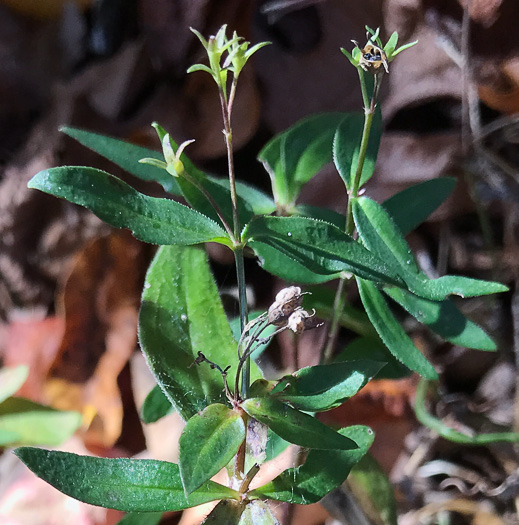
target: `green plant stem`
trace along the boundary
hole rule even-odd
[[[226,102],[226,98],[223,90],[220,86],[219,90],[222,113],[224,124],[224,134],[227,152],[228,170],[232,206],[234,235],[236,242],[241,244],[241,236],[237,202],[237,197],[234,164],[231,121],[231,114],[229,109],[232,109],[232,100],[230,107]]]
[[[428,412],[425,406],[425,400],[428,388],[430,384],[427,380],[421,379],[417,387],[414,407],[416,416],[419,422],[438,433],[441,437],[453,442],[468,445],[485,445],[497,442],[509,442],[514,443],[519,442],[519,433],[510,432],[478,434],[472,436],[464,434],[449,427],[442,421]]]
[[[361,68],[358,68],[362,94],[364,105],[364,112],[365,116],[357,166],[353,183],[351,188],[348,192],[348,199],[346,215],[346,225],[345,230],[348,235],[352,235],[354,231],[353,208],[354,199],[358,197],[361,181],[362,172],[367,150],[371,128],[376,108],[376,101],[380,84],[379,76],[375,77],[375,85],[373,95],[370,102],[368,102],[364,73]],[[321,351],[320,363],[330,363],[337,340],[340,325],[339,321],[346,301],[345,294],[345,282],[351,278],[345,276],[340,278],[335,297],[332,316],[331,325]]]

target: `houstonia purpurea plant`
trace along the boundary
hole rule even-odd
[[[394,317],[389,303],[395,302],[446,340],[472,349],[495,350],[495,344],[484,331],[462,314],[448,296],[470,297],[506,291],[502,284],[449,275],[432,280],[420,269],[404,237],[428,217],[454,189],[454,179],[440,178],[411,187],[381,204],[360,193],[374,171],[381,130],[381,117],[377,99],[381,82],[398,52],[396,32],[384,47],[377,32],[369,31],[366,46],[356,45],[351,54],[342,50],[358,72],[365,111],[357,113],[328,113],[311,116],[272,139],[258,155],[271,179],[273,197],[237,181],[233,164],[232,110],[240,73],[250,57],[266,43],[251,46],[235,33],[228,39],[225,26],[207,40],[194,30],[207,53],[208,64],[197,64],[188,71],[211,74],[216,84],[223,116],[223,132],[228,154],[228,179],[222,180],[200,171],[186,156],[190,140],[180,145],[158,124],[154,124],[163,149],[160,153],[78,129],[66,128],[62,131],[142,179],[159,182],[171,195],[184,197],[188,207],[173,200],[146,196],[108,173],[89,167],[58,167],[39,172],[28,185],[86,207],[113,226],[129,228],[138,239],[161,246],[147,272],[139,321],[139,342],[157,382],[141,410],[144,421],[153,422],[174,408],[187,423],[179,442],[179,464],[148,460],[94,458],[34,448],[18,448],[16,454],[39,476],[63,492],[88,503],[133,512],[132,523],[158,522],[161,512],[180,510],[207,502],[220,501],[206,521],[230,524],[277,524],[265,500],[312,504],[343,483],[349,472],[367,452],[375,436],[365,425],[332,430],[313,415],[342,405],[373,377],[397,378],[414,371],[430,381],[438,376],[433,366],[417,348]],[[313,308],[330,321],[320,364],[295,371],[274,381],[264,379],[256,362],[262,350],[279,331],[290,330],[297,334],[319,326]],[[207,242],[220,243],[234,252],[240,303],[240,319],[228,322],[202,245]],[[325,164],[333,162],[345,185],[345,214],[298,204],[299,191]],[[265,270],[289,282],[266,312],[248,316],[245,294],[244,254],[254,255]],[[282,448],[283,440],[307,449],[306,459],[259,487],[254,479],[267,455]],[[346,349],[335,348],[339,327],[351,328],[359,337]],[[345,289],[357,285],[365,311],[347,305]],[[210,480],[220,469],[226,469],[229,482],[223,485]],[[340,282],[334,298],[320,284],[332,280]],[[301,285],[312,285],[312,296],[302,291]]]

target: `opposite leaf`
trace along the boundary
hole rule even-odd
[[[237,525],[240,523],[240,519],[245,509],[245,504],[241,502],[229,500],[221,500],[204,520],[201,525]]]
[[[243,235],[249,246],[255,250],[265,269],[278,276],[286,276],[286,267],[273,266],[271,261],[263,256],[263,249],[265,245],[276,250],[317,274],[325,275],[340,272],[351,272],[364,278],[379,282],[390,284],[397,284],[401,282],[398,276],[379,258],[334,225],[313,219],[300,217],[274,217],[265,216],[254,219],[245,229]],[[293,280],[288,274],[288,280]]]
[[[434,368],[416,347],[400,325],[396,320],[380,292],[373,283],[361,279],[357,279],[358,286],[362,302],[371,321],[382,340],[394,357],[412,370],[429,379],[435,379],[438,377]]]
[[[119,179],[103,171],[92,168],[80,167],[60,167],[42,171],[35,175],[28,184],[28,188],[34,188],[88,208],[101,219],[113,226],[120,228],[129,228],[138,239],[149,243],[162,245],[189,245],[212,241],[230,245],[225,231],[209,218],[172,200],[149,197],[140,193]]]
[[[290,442],[304,447],[322,449],[335,449],[348,450],[357,448],[356,442],[336,432],[313,417],[290,407],[271,397],[263,398],[248,398],[240,404],[247,414],[268,426],[277,434],[284,439]]]
[[[209,406],[200,413],[195,415],[188,421],[179,441],[179,464],[182,481],[186,494],[190,494],[222,469],[234,456],[245,439],[245,424],[239,413],[221,404],[214,404]]]
[[[300,410],[311,412],[325,411],[339,406],[359,391],[385,364],[373,361],[360,360],[356,361],[338,362],[327,365],[320,365],[302,368],[290,376],[285,376],[271,392],[272,396]]]
[[[209,481],[198,490],[186,497],[181,481],[178,465],[171,463],[153,460],[137,460],[124,458],[114,459],[100,458],[34,448],[25,447],[17,449],[15,453],[29,469],[39,477],[65,494],[89,504],[129,512],[152,512],[177,511],[209,502],[227,498],[238,499],[239,495],[236,491],[214,482]]]
[[[362,457],[367,452],[374,440],[374,433],[370,428],[363,426],[353,426],[339,430],[340,434],[353,440],[358,444],[358,448],[353,450],[311,450],[305,462],[302,466],[286,470],[270,482],[252,491],[250,497],[266,498],[297,504],[311,504],[317,502],[332,490],[341,485],[347,477],[350,470]]]

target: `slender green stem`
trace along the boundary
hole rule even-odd
[[[415,401],[415,413],[418,420],[424,425],[438,433],[442,437],[456,443],[471,445],[485,445],[497,442],[510,442],[514,443],[519,442],[519,433],[510,432],[478,434],[472,436],[464,434],[449,427],[442,421],[428,412],[425,406],[425,400],[428,388],[430,383],[423,379],[421,379],[417,387]]]
[[[233,221],[234,235],[236,242],[241,243],[241,236],[237,202],[236,182],[235,178],[234,161],[232,138],[231,117],[224,93],[223,88],[219,89],[222,113],[224,124],[224,134],[227,152],[228,170],[233,216]]]
[[[357,69],[359,77],[364,108],[368,108],[369,106],[369,98],[367,93],[367,89],[365,79],[364,72],[362,68],[361,67],[357,67]]]
[[[368,98],[366,84],[363,70],[359,66],[358,70],[364,106],[364,114],[365,116],[358,161],[354,178],[351,188],[348,191],[348,199],[346,215],[346,225],[345,230],[348,235],[353,235],[355,227],[353,217],[353,202],[358,196],[361,184],[362,173],[368,145],[370,133],[375,112],[377,99],[380,86],[381,79],[380,75],[375,76],[375,82],[373,94],[370,102]],[[345,283],[351,277],[341,277],[337,289],[333,307],[331,325],[321,351],[320,363],[328,363],[332,358],[338,335],[339,329],[339,320],[346,301],[345,296]]]

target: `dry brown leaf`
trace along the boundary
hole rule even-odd
[[[92,242],[77,256],[71,272],[63,286],[61,302],[65,317],[65,331],[58,356],[52,368],[46,386],[46,392],[53,406],[64,409],[75,409],[83,412],[87,423],[91,423],[85,440],[94,445],[112,446],[121,433],[123,409],[117,383],[117,378],[133,352],[136,344],[137,312],[149,249],[137,241],[127,232],[120,231]]]

